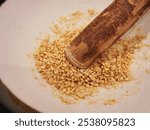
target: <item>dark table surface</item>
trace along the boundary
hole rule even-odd
[[[7,0],[0,0],[0,5],[6,1]]]
[[[10,113],[11,111],[7,109],[7,108],[0,103],[0,113]]]
[[[9,110],[4,106],[0,103],[0,113],[8,113],[12,111]],[[2,4],[7,0],[0,0],[0,7],[1,5]]]

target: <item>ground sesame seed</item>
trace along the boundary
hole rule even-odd
[[[75,12],[71,15],[64,17],[60,17],[59,22],[60,25],[56,24],[52,27],[53,33],[58,36],[55,40],[51,41],[51,39],[46,37],[46,38],[41,40],[40,46],[36,49],[33,55],[34,57],[36,68],[41,75],[52,87],[57,88],[57,90],[64,94],[72,97],[76,99],[84,99],[88,96],[90,96],[97,91],[99,87],[109,88],[107,87],[109,86],[113,87],[119,83],[126,82],[131,80],[132,75],[130,71],[130,66],[134,57],[133,55],[136,49],[138,49],[142,40],[144,36],[138,34],[131,38],[117,41],[117,43],[110,48],[99,57],[89,68],[85,69],[80,69],[73,66],[67,61],[65,57],[64,52],[65,47],[69,45],[72,40],[82,31],[85,25],[77,26],[81,19],[88,16],[89,18],[94,15],[96,16],[95,10],[87,10],[89,15],[85,15],[79,11]],[[114,104],[116,100],[111,100],[106,104]],[[64,25],[67,29],[60,28]],[[73,20],[77,21],[73,24],[71,24],[75,21]],[[87,24],[91,21],[89,20]],[[122,49],[117,49],[121,47]]]

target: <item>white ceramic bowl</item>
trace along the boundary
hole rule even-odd
[[[49,25],[54,21],[60,16],[65,15],[77,10],[85,10],[89,8],[94,8],[100,12],[110,4],[113,0],[77,0],[73,1],[69,0],[7,0],[0,8],[0,77],[2,81],[13,94],[19,99],[23,102],[36,110],[40,112],[150,112],[150,101],[149,103],[150,95],[150,76],[144,74],[144,67],[150,67],[149,62],[145,63],[141,61],[138,61],[143,65],[141,69],[136,69],[136,65],[133,65],[133,67],[138,74],[143,76],[137,76],[137,80],[130,83],[124,84],[121,88],[128,86],[131,88],[139,85],[139,92],[128,97],[127,97],[116,104],[112,106],[106,106],[99,103],[91,105],[86,102],[87,101],[82,101],[76,104],[68,105],[61,102],[59,98],[53,94],[51,87],[43,87],[38,81],[33,78],[33,74],[31,70],[31,62],[27,56],[28,53],[33,51],[37,45],[37,39],[40,33],[49,33]],[[135,25],[140,27],[148,33],[150,32],[150,13],[149,11],[138,21],[139,22]],[[120,91],[125,91],[125,89],[121,89],[119,90],[108,90],[113,94],[120,93]],[[107,90],[103,90],[103,95],[106,96],[105,92],[108,94]],[[146,52],[150,51],[148,49],[144,51]],[[130,36],[130,33],[126,34]],[[145,52],[140,52],[141,54]]]

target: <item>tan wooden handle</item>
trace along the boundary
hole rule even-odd
[[[67,60],[75,66],[81,68],[87,68],[96,58],[97,57],[109,47],[123,34],[137,21],[147,7],[149,3],[149,0],[116,0],[102,12],[78,35],[65,50],[65,53]]]

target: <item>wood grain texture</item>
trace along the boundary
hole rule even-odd
[[[143,13],[146,8],[147,8],[149,4],[149,0],[116,0],[101,13],[83,30],[71,43],[66,49],[65,52],[66,57],[70,63],[71,63],[75,66],[81,68],[87,68],[96,58],[97,57],[109,47],[122,35],[136,22]]]

